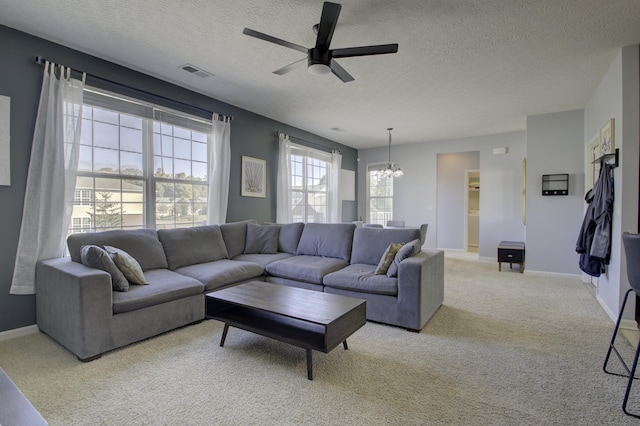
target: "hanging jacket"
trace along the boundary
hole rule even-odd
[[[598,277],[606,271],[605,267],[609,264],[611,249],[611,224],[613,212],[614,191],[613,166],[607,163],[603,163],[601,168],[599,177],[594,186],[585,196],[585,201],[589,204],[582,225],[576,245],[576,251],[580,253],[579,266],[582,271],[591,276]]]

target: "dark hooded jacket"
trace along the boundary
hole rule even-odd
[[[586,194],[585,200],[589,205],[587,209],[576,245],[576,251],[580,253],[579,266],[582,271],[591,276],[598,277],[605,272],[605,266],[609,264],[611,249],[611,225],[613,210],[614,193],[613,166],[607,163],[603,163],[601,168],[599,177],[593,188]]]

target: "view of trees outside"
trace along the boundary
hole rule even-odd
[[[378,224],[385,226],[388,220],[393,219],[393,179],[383,175],[379,174],[376,167],[376,170],[369,169],[369,223]]]
[[[157,121],[86,105],[83,109],[79,166],[70,232],[88,232],[112,229],[146,227],[147,208],[151,207],[151,214],[156,223],[156,228],[169,228],[206,224],[207,216],[208,173],[207,160],[207,134]],[[148,148],[153,150],[153,176],[145,176],[144,159]],[[155,205],[150,205],[145,188],[149,179],[155,191]]]

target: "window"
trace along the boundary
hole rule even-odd
[[[74,205],[81,206],[86,206],[91,205],[92,201],[92,195],[91,191],[87,190],[80,190],[76,189],[74,195]]]
[[[71,232],[96,231],[111,229],[140,228],[144,227],[163,228],[183,227],[206,224],[208,181],[208,146],[212,124],[203,119],[129,98],[87,87],[84,96],[79,166],[74,201]]]
[[[393,179],[380,174],[379,176],[378,171],[380,164],[373,164],[368,166],[368,174],[367,179],[368,189],[367,193],[368,215],[367,223],[386,225],[387,221],[392,219],[393,215]]]
[[[292,222],[316,222],[325,223],[329,222],[328,207],[328,182],[331,165],[331,154],[292,144],[290,156],[292,217]]]
[[[85,232],[89,232],[92,230],[91,223],[91,217],[72,217],[72,228],[71,233]]]

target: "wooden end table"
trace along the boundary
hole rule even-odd
[[[312,365],[312,349],[326,353],[342,343],[345,350],[348,349],[346,339],[366,323],[366,301],[359,299],[259,281],[254,281],[205,294],[206,317],[221,321],[225,323],[220,346],[224,346],[229,326],[239,328],[306,349],[307,361],[307,375],[309,380],[313,380]]]

